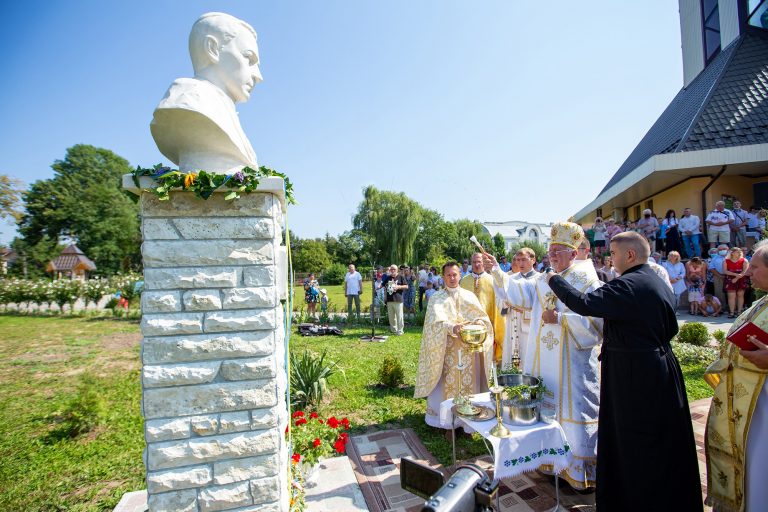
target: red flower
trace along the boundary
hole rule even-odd
[[[333,416],[332,416],[328,419],[327,423],[329,427],[336,429],[339,425],[339,421]]]
[[[304,417],[304,412],[299,410],[300,411],[297,411],[292,414],[292,418],[303,417]]]
[[[315,412],[311,412],[309,418],[311,419],[318,418],[318,414]]]
[[[345,451],[345,442],[340,439],[339,439],[334,443],[333,447],[339,454],[343,454]]]
[[[287,425],[285,431],[286,435],[288,433],[289,429],[289,425]]]
[[[291,458],[293,463],[296,464],[298,464],[299,463],[301,459],[301,455],[298,453],[294,453]]]
[[[345,430],[350,428],[350,423],[348,419],[349,418],[344,417],[341,421],[341,423],[343,427]]]
[[[322,424],[324,423],[322,419],[318,419],[318,421],[321,425]]]
[[[348,439],[348,435],[346,432],[342,432],[339,437],[339,439],[343,440],[346,444],[346,442]]]
[[[299,426],[307,423],[307,419],[302,417],[297,420],[296,419],[295,426]]]
[[[319,438],[315,438],[313,442],[313,447],[316,448],[320,446],[321,445],[321,441]]]

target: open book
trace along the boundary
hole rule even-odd
[[[730,334],[727,338],[728,341],[736,345],[743,350],[750,351],[756,350],[759,348],[748,340],[748,336],[755,336],[760,341],[765,343],[768,342],[768,333],[753,323],[751,322],[746,322]]]

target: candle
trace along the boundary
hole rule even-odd
[[[459,363],[460,365],[462,361],[462,349],[459,349],[458,353]]]
[[[492,373],[494,385],[496,387],[498,387],[499,384],[498,383],[497,374],[495,364],[492,364]]]

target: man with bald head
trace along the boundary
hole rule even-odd
[[[553,271],[546,274],[550,288],[567,307],[576,313],[604,319],[604,336],[601,357],[601,381],[598,435],[596,503],[598,510],[630,512],[644,510],[647,506],[639,493],[641,488],[652,490],[658,511],[703,511],[696,449],[691,420],[681,369],[669,343],[678,331],[674,294],[649,266],[649,245],[643,236],[635,232],[623,232],[611,238],[610,253],[619,277],[590,292],[582,293]]]
[[[501,314],[501,308],[498,307],[493,278],[484,270],[483,255],[480,253],[473,253],[471,260],[471,272],[463,277],[460,282],[460,286],[466,290],[473,292],[478,299],[485,310],[493,325],[494,331],[494,341],[493,360],[499,363],[502,359],[503,344],[505,337],[505,318]]]

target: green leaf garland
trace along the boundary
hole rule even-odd
[[[202,170],[196,172],[184,173],[159,164],[151,168],[138,167],[133,172],[133,182],[140,188],[139,177],[146,176],[153,178],[158,184],[156,188],[150,189],[161,201],[170,199],[169,192],[173,189],[179,189],[192,192],[198,197],[207,200],[217,188],[225,187],[231,190],[225,195],[224,200],[231,200],[239,198],[241,193],[249,193],[256,190],[261,179],[267,177],[279,177],[284,179],[286,200],[290,204],[297,204],[293,192],[293,185],[285,174],[263,166],[256,170],[247,166],[232,174],[224,174],[212,173]]]

